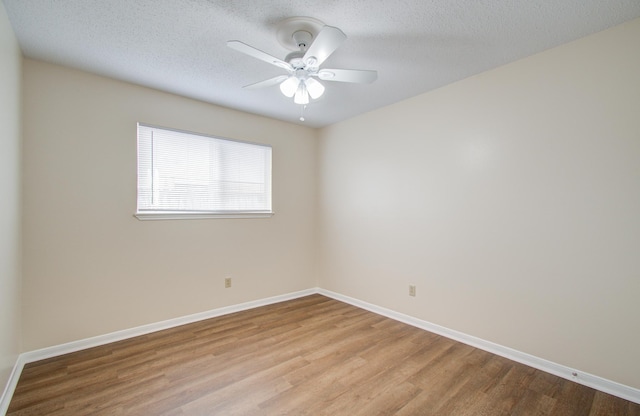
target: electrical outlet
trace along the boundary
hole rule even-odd
[[[416,286],[414,285],[409,285],[409,295],[415,297],[416,295]]]
[[[226,277],[224,280],[224,286],[225,288],[229,288],[231,287],[232,283],[231,277]]]

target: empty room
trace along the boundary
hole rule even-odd
[[[640,415],[640,3],[636,0],[343,1],[101,0],[2,0],[0,10],[0,415],[577,415]]]

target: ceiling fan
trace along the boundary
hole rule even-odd
[[[286,70],[287,74],[280,75],[269,79],[245,86],[244,88],[253,89],[279,85],[282,93],[286,96],[293,99],[296,104],[305,105],[309,104],[309,98],[316,99],[324,94],[325,86],[318,80],[352,83],[371,83],[377,79],[377,71],[370,70],[336,69],[319,68],[324,62],[346,39],[346,35],[338,28],[325,25],[316,19],[305,17],[295,17],[287,19],[280,24],[277,33],[278,41],[285,47],[293,51],[283,59],[277,58],[262,51],[237,40],[231,40],[227,42],[228,46],[243,53]]]

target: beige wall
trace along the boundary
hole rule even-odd
[[[640,19],[620,26],[321,130],[320,150],[320,286],[640,389],[640,178]],[[417,297],[408,297],[408,284],[417,285]]]
[[[220,307],[315,287],[315,222],[316,130],[227,109],[61,67],[25,59],[24,64],[24,347],[26,351]],[[137,121],[157,125],[273,145],[273,207],[276,215],[269,219],[239,219],[140,221],[133,217],[136,206],[136,125]],[[233,288],[223,289],[224,276],[232,276]]]
[[[20,116],[21,54],[14,36],[3,5],[0,3],[0,395],[5,386],[20,349],[20,217]]]

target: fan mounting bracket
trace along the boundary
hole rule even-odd
[[[300,42],[301,37],[298,32],[306,32],[312,36],[305,49],[309,47],[311,42],[315,39],[317,35],[325,25],[324,23],[316,19],[309,17],[292,17],[282,21],[278,25],[276,35],[278,42],[285,48],[294,51],[300,51],[299,40]],[[309,37],[305,34],[302,38],[305,40]]]

